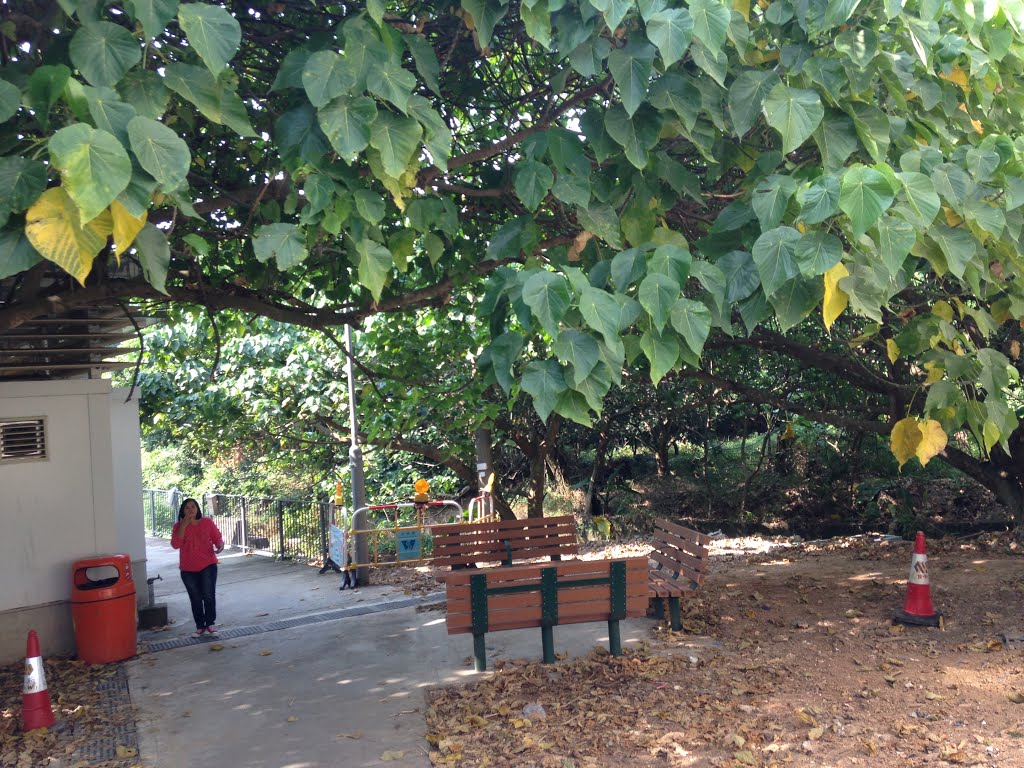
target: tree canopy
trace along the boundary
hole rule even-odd
[[[491,332],[478,370],[509,393],[529,393],[538,413],[589,423],[625,367],[639,361],[652,377],[710,377],[701,356],[723,345],[786,356],[853,381],[868,395],[859,421],[891,436],[897,459],[927,461],[938,453],[1006,491],[1023,510],[1020,359],[1024,311],[1024,133],[1024,1],[764,0],[464,0],[460,2],[179,2],[175,0],[28,0],[3,9],[0,67],[0,332],[46,312],[131,297],[241,310],[316,328],[445,303],[467,294]],[[839,424],[851,416],[817,410],[816,417]]]

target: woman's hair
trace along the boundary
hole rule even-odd
[[[203,514],[201,505],[193,498],[186,498],[180,506],[177,518],[179,521],[183,519],[186,505],[190,502],[194,503],[197,508],[197,519],[202,518]]]

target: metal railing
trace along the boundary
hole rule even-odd
[[[226,546],[249,553],[314,562],[321,562],[327,549],[327,535],[331,504],[311,500],[253,497],[231,494],[190,494],[179,489],[143,489],[143,503],[147,530],[150,536],[169,537],[181,502],[186,498],[197,498],[205,515],[210,515],[221,531]]]

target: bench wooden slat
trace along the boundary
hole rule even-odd
[[[541,571],[552,568],[558,572],[558,624],[611,619],[611,584],[573,584],[595,578],[609,578],[612,560],[562,562],[533,566],[518,566],[489,570],[481,574],[457,572],[451,574],[447,586],[448,608],[447,622],[449,634],[473,633],[470,579],[475,575],[484,575],[488,588],[525,586],[527,591],[487,595],[488,631],[542,626]],[[629,558],[618,561],[625,563],[625,617],[639,617],[645,615],[648,601],[646,572],[647,564],[645,558]]]
[[[507,608],[498,612],[490,611],[488,602],[488,632],[501,632],[508,630],[541,626],[541,605],[521,606],[517,608]],[[607,622],[609,614],[607,610],[596,609],[593,602],[558,604],[558,624],[582,624],[586,622]],[[473,632],[473,618],[468,612],[452,615],[447,634],[454,635],[464,635]],[[626,601],[626,616],[630,618],[639,618],[647,614],[647,597],[635,597]]]
[[[680,576],[695,582],[699,585],[703,583],[704,577],[704,573],[693,569],[658,551],[654,551],[649,554],[649,558],[657,562],[666,568],[671,572],[676,573]],[[679,579],[679,577],[675,577],[670,573],[665,577]]]
[[[680,599],[694,594],[696,588],[702,585],[709,566],[707,547],[712,540],[706,535],[664,519],[656,519],[650,559],[659,565],[650,569],[648,576],[648,598],[657,603],[656,616],[661,616],[664,610],[664,601],[668,601],[671,611],[671,625],[673,630],[680,630]]]
[[[655,571],[651,571],[649,578],[648,592],[650,596],[653,591],[660,598],[671,597],[675,598],[692,595],[696,591],[692,582],[682,582],[673,580]]]
[[[540,547],[555,546],[566,546],[577,547],[574,535],[564,536],[535,536],[504,539],[483,540],[469,539],[440,541],[434,540],[434,550],[446,553],[458,554],[476,551],[506,550],[506,543],[513,551]]]
[[[666,519],[660,518],[655,520],[655,525],[684,538],[695,541],[702,546],[706,547],[710,545],[712,541],[710,537],[700,532],[672,522]]]
[[[559,605],[575,602],[585,602],[610,599],[610,585],[596,585],[571,588],[564,586],[568,583],[559,579],[560,592],[565,592],[559,599]],[[515,607],[538,601],[532,591],[495,595],[490,597],[488,603],[490,610],[501,610],[507,607]],[[456,613],[469,613],[471,609],[471,591],[468,587],[455,587],[448,591],[448,609],[449,615]],[[645,597],[647,586],[642,580],[633,582],[627,581],[626,599]]]
[[[522,520],[489,521],[465,524],[451,524],[432,527],[435,564],[454,568],[477,563],[500,563],[507,565],[510,558],[512,562],[544,557],[554,560],[578,554],[575,520],[571,515],[543,518],[529,518]]]
[[[504,563],[507,557],[506,553],[491,552],[458,556],[448,556],[433,559],[440,566],[469,565],[484,563]],[[579,553],[577,549],[566,547],[560,548],[546,548],[542,550],[531,550],[527,556],[520,555],[513,559],[520,561],[528,559],[555,556],[571,556]]]
[[[681,553],[692,560],[695,567],[701,567],[702,561],[707,559],[707,548],[692,541],[688,541],[674,534],[667,532],[657,531],[654,541],[654,547],[671,554]]]
[[[524,527],[517,529],[503,529],[475,530],[467,525],[467,530],[442,533],[438,533],[438,527],[433,527],[432,532],[435,543],[445,544],[467,542],[503,542],[507,540],[514,541],[522,539],[538,539],[551,538],[556,539],[568,536],[575,538],[576,532],[575,525],[567,524],[560,524],[556,526],[536,527]]]
[[[471,532],[476,530],[480,531],[503,530],[507,529],[518,530],[525,528],[540,529],[562,525],[570,525],[575,531],[575,519],[569,515],[511,520],[501,520],[477,523],[461,523],[432,526],[432,532],[443,535],[463,531]]]
[[[502,569],[463,570],[448,574],[446,581],[450,590],[454,585],[469,584],[472,576],[482,573],[487,577],[488,586],[504,582],[510,584],[515,580],[523,581],[531,579],[539,579],[541,571],[546,568],[552,567],[553,563],[536,563],[538,564],[518,565]],[[602,560],[576,560],[557,563],[560,580],[566,576],[588,574],[595,576],[607,575],[608,567],[600,567],[610,561]],[[636,571],[642,572],[648,569],[645,558],[640,557],[622,558],[626,564],[627,572]]]

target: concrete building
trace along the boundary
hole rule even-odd
[[[131,556],[138,600],[146,599],[146,574],[138,407],[136,399],[125,403],[127,390],[114,389],[105,378],[0,383],[0,524],[4,532],[0,537],[0,642],[0,663],[23,658],[28,629],[38,630],[44,655],[74,653],[74,637],[71,618],[71,568],[73,561],[99,555],[126,553]]]

